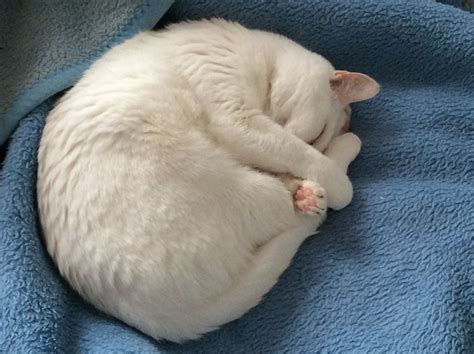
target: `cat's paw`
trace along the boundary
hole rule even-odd
[[[352,183],[346,174],[338,164],[335,161],[328,159],[325,166],[320,166],[314,165],[309,167],[307,172],[304,174],[305,180],[317,181],[321,187],[325,189],[327,201],[327,207],[336,210],[342,209],[350,203],[352,199],[353,193]]]
[[[327,208],[326,192],[318,183],[308,180],[303,180],[296,190],[293,195],[294,204],[296,209],[305,214],[313,216],[319,215],[320,216],[324,216],[326,212]]]

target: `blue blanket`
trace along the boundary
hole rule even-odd
[[[382,84],[381,93],[374,100],[354,105],[352,128],[362,139],[364,145],[360,156],[349,170],[355,189],[353,204],[341,211],[330,213],[321,233],[305,242],[291,266],[261,304],[245,316],[198,341],[180,346],[168,343],[158,343],[94,309],[79,298],[60,277],[43,247],[38,228],[35,199],[36,151],[44,119],[52,103],[47,101],[23,118],[11,140],[0,180],[0,252],[2,327],[0,347],[9,352],[64,352],[77,351],[108,352],[122,350],[156,352],[443,352],[474,352],[474,65],[474,16],[453,7],[426,0],[413,2],[392,0],[343,1],[303,0],[245,1],[202,0],[193,2],[176,1],[163,22],[218,16],[238,20],[248,26],[280,32],[327,57],[340,69],[358,70],[370,74]]]

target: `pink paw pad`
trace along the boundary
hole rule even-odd
[[[296,209],[306,214],[311,215],[320,215],[324,214],[326,210],[326,206],[325,195],[324,190],[320,187],[316,183],[308,181],[303,181],[301,186],[297,189],[293,196]]]

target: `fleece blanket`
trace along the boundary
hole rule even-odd
[[[22,119],[11,140],[0,179],[0,254],[2,326],[0,347],[7,352],[110,352],[123,351],[172,353],[177,352],[433,352],[474,353],[474,98],[474,15],[431,0],[409,1],[386,0],[346,1],[301,0],[245,1],[202,0],[193,2],[175,1],[162,23],[216,16],[237,20],[248,26],[282,33],[328,58],[337,68],[366,72],[382,84],[381,93],[371,101],[354,105],[352,129],[363,141],[362,153],[349,170],[355,189],[353,204],[341,211],[330,213],[320,233],[305,242],[291,265],[261,304],[240,319],[197,341],[181,345],[155,341],[94,309],[79,298],[60,277],[46,253],[39,234],[35,200],[36,151],[44,120],[53,100],[47,100]]]

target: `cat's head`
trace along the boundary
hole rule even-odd
[[[378,93],[379,87],[376,81],[365,74],[335,70],[329,62],[320,56],[305,50],[298,50],[286,52],[283,58],[279,58],[271,79],[269,96],[270,100],[270,113],[279,123],[306,142],[311,144],[321,151],[325,149],[332,138],[347,130],[351,111],[350,103],[370,99]]]

